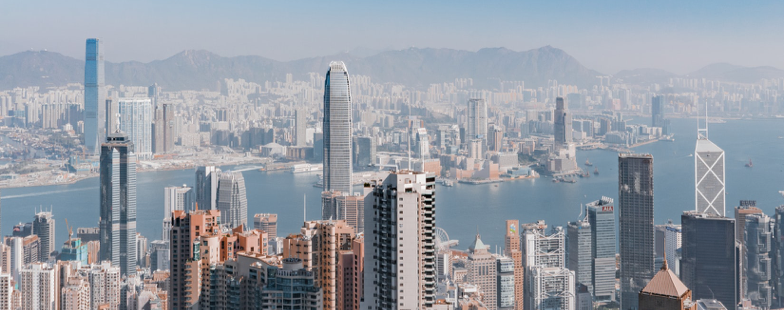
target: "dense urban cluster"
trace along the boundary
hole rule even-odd
[[[263,84],[233,79],[219,80],[220,90],[166,91],[159,86],[108,86],[104,80],[103,42],[97,38],[86,41],[85,84],[41,89],[34,87],[0,92],[3,139],[0,154],[10,162],[3,167],[0,183],[3,187],[66,183],[98,175],[100,205],[94,215],[99,227],[68,228],[66,244],[56,245],[53,210],[39,209],[31,222],[17,225],[1,245],[0,309],[352,309],[516,310],[553,309],[770,309],[784,306],[784,205],[771,218],[749,201],[741,201],[732,219],[725,214],[725,153],[708,138],[708,116],[702,121],[694,152],[695,210],[684,210],[680,224],[654,225],[654,156],[630,151],[636,145],[673,140],[669,118],[705,114],[733,117],[778,113],[783,107],[784,79],[765,80],[762,84],[736,84],[700,79],[672,78],[667,85],[637,85],[600,75],[591,90],[551,80],[546,87],[526,88],[525,81],[498,81],[497,89],[476,89],[468,77],[418,90],[397,84],[372,82],[369,76],[351,76],[344,62],[331,62],[325,75],[310,72],[308,80],[267,81]],[[497,225],[504,225],[504,244],[493,252],[478,233],[465,252],[436,223],[438,186],[502,182],[546,176],[557,182],[573,183],[600,173],[589,161],[578,162],[576,150],[598,148],[618,151],[618,200],[598,195],[585,201],[579,220],[564,223],[511,219]],[[299,234],[278,235],[278,214],[262,213],[249,215],[246,184],[241,170],[228,167],[252,163],[254,169],[320,173],[322,213],[317,221],[304,216]],[[161,214],[162,236],[141,236],[137,226],[137,172],[161,169],[195,169],[194,184],[165,188]],[[625,115],[650,117],[650,122],[627,123]]]

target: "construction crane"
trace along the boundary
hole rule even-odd
[[[65,220],[66,227],[68,231],[68,240],[69,242],[72,238],[72,227],[68,225],[68,222],[66,217]]]

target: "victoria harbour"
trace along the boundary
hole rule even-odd
[[[445,229],[451,239],[461,240],[457,248],[465,249],[478,231],[486,244],[502,249],[505,219],[513,218],[525,223],[544,219],[549,226],[566,226],[565,219],[574,220],[579,217],[581,205],[605,196],[617,199],[617,152],[604,150],[578,151],[578,163],[589,159],[600,173],[572,184],[552,182],[546,177],[480,185],[456,184],[452,187],[437,186],[437,226]],[[731,210],[741,200],[755,200],[764,213],[771,212],[784,201],[779,191],[784,189],[784,119],[764,119],[760,120],[728,120],[724,123],[710,124],[710,138],[726,150],[727,209]],[[674,142],[658,142],[637,147],[633,151],[639,153],[649,153],[654,156],[655,204],[655,223],[662,224],[669,219],[679,224],[682,211],[694,209],[694,143],[697,125],[697,119],[673,119],[672,126],[676,138]],[[51,209],[58,222],[57,244],[63,244],[66,236],[65,218],[72,227],[96,227],[98,215],[98,178],[92,178],[68,185],[2,189],[2,233],[9,236],[16,219],[32,217],[38,208]],[[279,236],[298,232],[303,220],[319,219],[321,215],[321,189],[311,185],[319,179],[315,173],[293,174],[286,172],[264,172],[252,170],[243,172],[246,181],[249,219],[256,213],[278,213]],[[194,170],[175,170],[139,173],[138,178],[137,210],[138,230],[144,237],[157,238],[161,235],[163,212],[163,187],[194,183]],[[754,168],[743,166],[752,159]],[[306,215],[302,205],[307,204]]]

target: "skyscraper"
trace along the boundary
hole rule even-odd
[[[170,243],[170,274],[169,309],[189,309],[199,304],[201,285],[201,262],[200,258],[201,244],[194,244],[194,240],[199,236],[206,236],[220,232],[220,211],[214,210],[196,210],[191,212],[181,211],[172,211],[172,227],[170,235],[172,241],[178,240]],[[221,253],[210,253],[211,256],[217,256]],[[205,244],[210,243],[205,240]]]
[[[565,233],[562,227],[554,227],[548,235],[546,231],[546,226],[543,220],[536,223],[525,225],[527,227],[521,229],[522,246],[524,250],[524,265],[526,269],[525,282],[525,297],[526,309],[555,309],[574,310],[576,301],[575,294],[575,273],[566,268],[565,257]]]
[[[364,300],[360,308],[373,310],[388,309],[423,309],[432,307],[435,302],[436,287],[435,218],[435,176],[419,172],[399,171],[388,175],[383,181],[371,181],[372,192],[365,197],[365,244],[366,250],[364,274]]]
[[[39,237],[41,241],[40,255],[39,256],[40,260],[46,262],[51,254],[56,251],[55,242],[55,221],[51,211],[41,211],[35,214],[33,222],[33,233]]]
[[[105,104],[106,98],[104,75],[104,59],[103,46],[101,40],[93,38],[86,41],[85,73],[84,94],[84,135],[86,151],[91,154],[99,154],[100,150],[100,145],[104,140],[106,136]]]
[[[306,112],[302,109],[296,109],[295,112],[295,146],[302,147],[307,145],[306,140],[307,116]]]
[[[773,293],[775,296],[775,301],[774,303],[776,307],[782,307],[784,304],[784,204],[776,208],[774,217],[775,223],[773,235],[772,254],[772,277]]]
[[[653,178],[653,156],[648,154],[619,154],[619,238],[620,260],[621,309],[638,309],[638,294],[654,275],[654,204],[653,197],[654,193]]]
[[[737,259],[735,229],[735,220],[709,213],[707,214],[694,211],[683,212],[681,219],[683,233],[682,238],[681,278],[686,285],[693,290],[694,300],[701,299],[717,299],[725,305],[736,305],[738,289]]]
[[[576,277],[575,282],[586,286],[591,295],[594,295],[593,282],[593,263],[592,254],[593,250],[592,233],[593,228],[586,217],[580,220],[568,223],[567,227],[566,242],[566,267],[570,270],[574,271]]]
[[[478,139],[482,140],[481,147],[484,152],[487,148],[487,134],[488,130],[487,119],[487,105],[485,99],[469,99],[467,107],[467,122],[465,132],[465,141],[470,141],[474,139]]]
[[[241,225],[247,227],[247,205],[246,190],[244,178],[241,172],[225,172],[220,175],[218,186],[217,209],[221,211],[222,223],[226,224],[231,228],[235,228]]]
[[[277,237],[277,214],[264,213],[260,214],[254,214],[254,229],[262,230],[267,233],[270,240],[275,240]]]
[[[106,142],[101,145],[100,168],[100,260],[111,260],[113,266],[119,266],[123,275],[135,275],[137,265],[136,258],[136,156],[134,152],[134,145],[124,133],[113,133],[108,135]]]
[[[605,301],[615,299],[616,247],[615,217],[614,212],[613,199],[608,197],[602,197],[601,199],[587,204],[588,221],[591,227],[591,241],[593,282],[594,296],[598,301]]]
[[[195,202],[198,206],[198,210],[217,210],[217,195],[218,181],[221,171],[220,169],[214,166],[199,166],[196,171]]]
[[[505,223],[504,253],[512,259],[514,263],[514,277],[515,281],[514,286],[514,290],[515,310],[522,310],[523,308],[525,270],[524,266],[522,264],[522,252],[520,246],[519,222],[516,220],[506,220]]]
[[[515,264],[512,258],[505,256],[496,256],[497,267],[496,271],[497,275],[496,292],[497,297],[496,300],[496,307],[500,310],[510,310],[515,309],[515,290],[516,292],[515,283]]]
[[[697,140],[694,156],[695,162],[695,189],[696,211],[700,213],[713,214],[721,216],[725,216],[725,169],[724,171],[725,160],[724,151],[708,139],[707,134],[707,130],[703,130],[704,134],[700,134]]]
[[[567,104],[562,97],[556,97],[556,108],[554,114],[554,142],[557,147],[572,142],[572,120],[571,113],[569,112]]]
[[[174,109],[172,105],[167,103],[158,103],[157,99],[151,97],[152,101],[152,105],[154,112],[152,144],[152,151],[157,154],[167,153],[173,151],[174,141]]]
[[[193,192],[192,188],[185,185],[178,187],[164,187],[164,208],[163,221],[162,240],[169,240],[169,231],[171,227],[171,212],[175,210],[183,210],[185,211],[192,210],[193,202]]]
[[[771,285],[772,275],[772,265],[771,254],[773,239],[773,228],[774,221],[766,215],[762,214],[751,214],[746,219],[745,236],[746,258],[742,267],[746,270],[744,273],[746,277],[746,291],[744,295],[746,299],[750,300],[753,305],[762,309],[769,309],[772,305],[773,294]]]
[[[478,233],[475,239],[468,249],[468,257],[466,265],[468,270],[467,275],[467,282],[478,286],[478,289],[483,292],[482,302],[486,305],[488,310],[497,310],[497,260],[488,250],[489,246],[485,245],[481,240]]]
[[[54,310],[59,309],[59,293],[58,270],[57,265],[49,265],[45,263],[32,263],[20,271],[19,288],[21,292],[22,303],[22,310]]]
[[[664,108],[666,104],[666,99],[662,94],[657,96],[653,96],[651,103],[652,103],[651,110],[652,119],[651,124],[652,127],[664,127]]]
[[[324,97],[323,136],[323,179],[324,191],[336,190],[351,195],[352,191],[352,141],[351,137],[352,117],[352,105],[349,75],[344,62],[331,62],[326,75]]]
[[[138,98],[124,98],[118,100],[118,105],[120,117],[119,130],[128,135],[129,139],[133,142],[135,151],[137,156],[143,158],[152,158],[152,108],[150,99],[146,98],[142,99]]]

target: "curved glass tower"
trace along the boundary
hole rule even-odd
[[[323,163],[323,179],[324,191],[334,190],[352,195],[352,154],[351,147],[352,105],[350,91],[349,75],[344,62],[331,62],[330,67],[326,75],[324,98],[323,141],[324,154]]]

